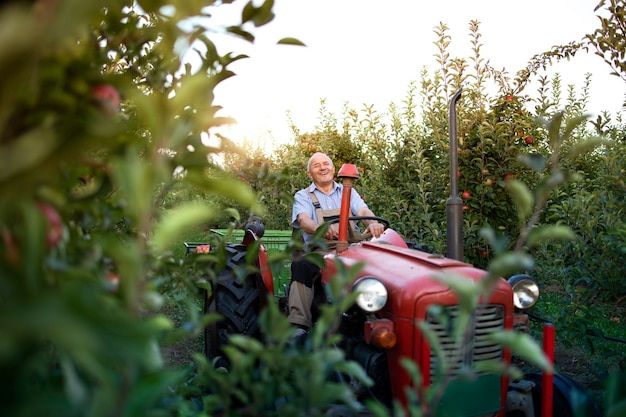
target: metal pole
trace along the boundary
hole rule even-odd
[[[554,376],[553,371],[544,371],[542,375],[542,388],[541,417],[552,417],[553,408],[554,382]],[[545,323],[543,330],[543,350],[551,366],[554,365],[555,331],[554,326],[550,323]]]
[[[348,248],[348,234],[350,211],[351,194],[354,183],[355,180],[359,178],[359,174],[356,165],[352,164],[343,164],[338,173],[337,176],[343,180],[343,186],[342,201],[340,211],[340,217],[337,247],[336,245],[337,254]]]
[[[450,154],[450,195],[446,203],[447,227],[447,257],[461,261],[463,261],[463,250],[462,209],[462,200],[458,195],[458,148],[457,131],[456,108],[456,103],[461,96],[462,88],[459,88],[451,98],[449,104],[449,132]]]
[[[343,252],[348,246],[348,234],[350,210],[351,192],[353,187],[354,179],[349,177],[343,177],[343,186],[342,201],[340,211],[340,218],[337,244],[336,249],[338,253]]]

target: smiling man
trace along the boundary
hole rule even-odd
[[[295,194],[292,212],[292,225],[294,229],[300,229],[304,240],[305,251],[311,250],[310,243],[313,233],[323,224],[326,219],[339,215],[342,200],[343,186],[334,180],[335,167],[329,156],[323,153],[314,153],[307,163],[307,174],[312,180],[312,184],[307,188],[300,190]],[[291,267],[292,277],[289,294],[289,321],[298,327],[293,336],[298,337],[305,335],[312,324],[311,305],[314,297],[313,284],[320,275],[320,268],[315,264],[303,258],[293,260]],[[375,216],[355,189],[351,189],[350,210],[352,216]],[[373,237],[378,237],[384,232],[384,225],[374,220],[366,220],[366,232],[370,232]],[[324,236],[328,240],[335,240],[338,235],[338,222],[329,227]]]

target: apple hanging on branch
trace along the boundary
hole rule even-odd
[[[48,228],[46,238],[47,247],[51,249],[57,246],[63,238],[63,221],[58,211],[51,204],[41,202],[36,205],[48,222]]]
[[[91,88],[91,94],[99,104],[100,108],[108,115],[113,116],[118,112],[121,103],[121,99],[119,93],[115,87],[109,84],[104,84],[100,85],[97,85]]]

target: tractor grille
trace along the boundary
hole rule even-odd
[[[428,327],[436,334],[443,352],[443,359],[446,365],[446,374],[452,377],[458,376],[463,369],[476,371],[476,365],[485,361],[492,361],[501,359],[503,354],[503,347],[487,339],[488,334],[504,330],[504,307],[500,305],[481,305],[476,309],[473,329],[471,335],[466,339],[470,342],[466,345],[456,343],[452,333],[455,329],[459,311],[458,306],[445,307],[436,313],[429,312],[426,319]],[[435,348],[431,348],[430,357],[430,375],[432,380],[439,371],[440,364]]]

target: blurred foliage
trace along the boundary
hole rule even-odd
[[[607,5],[607,0],[601,0],[596,7],[594,11],[599,11],[597,16],[600,22],[601,27],[597,29],[591,34],[586,35],[586,39],[595,50],[595,54],[602,58],[613,70],[612,75],[619,77],[626,82],[626,62],[624,62],[624,46],[623,41],[626,36],[626,4],[623,0],[609,0]],[[623,105],[626,107],[626,100]]]
[[[0,248],[0,372],[3,390],[0,396],[0,414],[15,416],[42,415],[75,416],[146,415],[173,385],[184,381],[185,372],[164,370],[159,345],[173,329],[172,320],[158,313],[164,289],[198,290],[166,248],[177,233],[201,226],[222,213],[206,196],[218,196],[255,208],[255,192],[217,164],[217,155],[226,148],[225,141],[214,147],[205,146],[203,138],[217,135],[215,129],[229,121],[216,116],[213,88],[234,74],[227,67],[244,56],[218,53],[208,33],[227,33],[253,42],[253,29],[272,21],[272,0],[245,10],[240,22],[224,28],[214,23],[212,32],[206,27],[216,6],[232,2],[39,0],[4,2],[0,8],[0,72],[3,76],[0,97],[0,151],[4,161],[0,170],[0,230],[3,239]],[[188,53],[194,54],[198,69],[182,64]]]
[[[578,240],[536,248],[541,272],[557,257],[573,291],[580,291],[581,285],[608,291],[601,296],[622,297],[624,233],[624,127],[605,113],[594,121],[592,131],[580,122],[587,103],[587,78],[580,97],[572,88],[562,104],[560,78],[540,78],[539,98],[522,95],[529,79],[552,62],[568,58],[589,44],[575,43],[538,55],[512,82],[506,72],[494,70],[482,56],[478,23],[470,22],[471,58],[451,58],[446,25],[436,28],[437,68],[432,74],[423,69],[419,85],[412,83],[402,106],[391,105],[387,116],[366,105],[361,112],[346,107],[340,121],[321,104],[319,130],[305,134],[292,125],[294,140],[268,157],[259,152],[243,153],[217,131],[231,120],[219,117],[213,91],[218,84],[234,75],[228,66],[246,56],[230,53],[218,54],[213,34],[228,34],[253,43],[258,28],[273,21],[273,0],[246,4],[237,23],[222,25],[213,16],[234,1],[17,0],[0,5],[0,152],[4,158],[0,171],[0,234],[0,371],[3,389],[0,393],[0,414],[15,416],[199,415],[225,411],[224,391],[240,402],[251,400],[240,386],[250,376],[246,389],[276,389],[269,398],[278,402],[287,383],[301,382],[318,367],[315,360],[290,358],[304,372],[281,376],[278,385],[265,385],[267,374],[249,375],[246,369],[223,380],[198,357],[199,368],[164,369],[160,346],[199,335],[206,320],[196,303],[198,289],[207,283],[194,275],[192,265],[172,250],[172,242],[187,232],[210,234],[210,227],[238,228],[251,213],[264,216],[267,228],[289,229],[293,193],[308,183],[304,165],[314,151],[328,152],[339,168],[343,163],[357,163],[363,176],[356,185],[371,208],[407,237],[442,252],[445,246],[445,198],[449,189],[447,100],[461,86],[464,93],[458,107],[461,191],[468,191],[465,214],[466,259],[485,267],[495,248],[479,232],[489,225],[512,249],[522,221],[505,186],[514,177],[530,190],[542,185],[541,171],[517,162],[520,156],[533,153],[546,161],[552,154],[550,126],[539,121],[563,117],[563,150],[575,150],[590,133],[604,136],[607,143],[585,157],[562,161],[568,172],[577,173],[577,181],[548,194],[543,222],[571,224]],[[351,401],[344,392],[321,383],[327,375],[316,375],[320,390],[300,391],[303,408],[323,406],[334,400]],[[359,372],[325,345],[323,323],[313,353],[344,372]],[[261,352],[250,340],[240,344],[273,373],[282,351]],[[181,329],[159,312],[164,296],[186,310]],[[605,26],[613,39],[620,34],[609,27],[623,19],[616,8]],[[276,327],[276,344],[283,346],[287,330]],[[601,51],[606,45],[597,33],[588,40]],[[302,44],[294,38],[282,38],[277,44]],[[267,398],[254,398],[253,405],[270,405]],[[611,215],[601,215],[604,204],[612,209]],[[182,61],[193,55],[196,67]],[[592,265],[587,274],[579,262]]]
[[[238,335],[231,337],[225,353],[232,365],[229,370],[215,366],[198,353],[193,359],[198,363],[198,370],[191,379],[177,386],[173,392],[161,401],[176,415],[289,416],[328,416],[328,410],[341,405],[345,407],[359,407],[347,382],[352,378],[366,384],[372,383],[357,363],[345,360],[345,354],[336,348],[338,320],[354,301],[355,294],[346,294],[344,287],[354,279],[361,268],[357,265],[349,269],[342,269],[328,288],[328,294],[335,302],[323,307],[320,317],[311,330],[306,341],[296,342],[290,338],[294,329],[276,303],[270,302],[259,318],[264,341]],[[202,262],[198,262],[196,271],[202,272]]]

